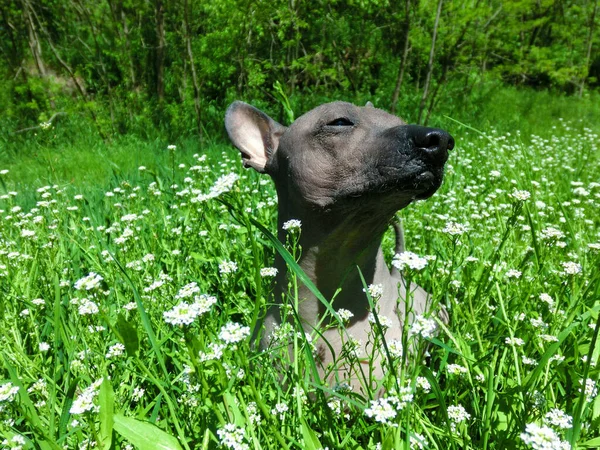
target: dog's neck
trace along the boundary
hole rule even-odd
[[[371,214],[359,217],[351,212],[341,218],[339,214],[332,215],[291,212],[287,210],[285,201],[279,211],[279,240],[285,242],[289,233],[282,229],[283,224],[292,218],[302,220],[299,243],[301,252],[298,262],[300,267],[329,302],[333,299],[332,305],[335,310],[342,308],[349,310],[354,314],[353,320],[362,320],[370,310],[367,297],[363,290],[365,285],[381,283],[389,277],[389,272],[384,262],[380,244],[388,222],[385,218],[376,217]],[[306,287],[299,283],[299,314],[303,321],[313,326],[317,324],[325,310],[317,298]],[[276,294],[280,297],[287,289],[287,267],[282,258],[278,257],[276,261],[279,274]]]

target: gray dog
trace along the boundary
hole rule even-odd
[[[354,369],[339,358],[349,342],[353,342],[353,353],[359,357],[374,354],[373,319],[360,273],[368,284],[379,285],[381,290],[376,313],[386,320],[385,340],[389,342],[401,340],[403,323],[429,310],[429,296],[423,289],[413,284],[408,288],[398,269],[388,270],[381,247],[382,236],[397,212],[416,200],[429,198],[441,186],[444,165],[455,142],[446,131],[407,124],[398,118],[372,106],[359,107],[341,101],[322,105],[301,116],[289,127],[283,126],[252,106],[236,100],[228,109],[225,120],[226,128],[232,142],[240,150],[245,166],[270,175],[275,184],[278,196],[278,237],[284,243],[286,235],[281,226],[291,219],[299,219],[302,225],[300,243],[302,251],[298,264],[336,310],[345,309],[353,314],[342,333],[339,328],[324,326],[322,319],[327,310],[308,288],[300,285],[298,313],[305,331],[319,330],[315,345],[321,373],[331,383],[345,383],[361,394],[376,387],[384,372],[383,352],[378,352],[366,378],[362,368]],[[261,346],[267,349],[273,332],[282,324],[280,307],[287,290],[287,267],[278,254],[275,265],[278,270],[275,291],[275,305],[269,308],[264,319]],[[406,320],[407,289],[410,294],[410,314]]]

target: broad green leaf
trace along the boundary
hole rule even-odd
[[[300,418],[301,422],[300,426],[302,435],[304,440],[304,449],[309,450],[319,450],[323,448],[323,446],[318,439],[314,431],[309,427],[304,418]]]
[[[119,434],[136,447],[141,450],[183,450],[177,439],[154,425],[134,418],[126,417],[121,414],[114,414],[114,428]]]
[[[137,330],[131,322],[127,321],[124,315],[120,314],[117,321],[116,328],[119,335],[120,339],[125,347],[128,356],[135,356],[139,349],[139,339],[138,335]]]
[[[112,441],[113,428],[114,424],[114,394],[111,382],[107,376],[105,376],[100,387],[98,399],[99,403],[99,419],[100,423],[99,438],[99,444],[101,449],[106,450],[110,449]]]
[[[599,448],[600,446],[600,437],[597,437],[585,442],[578,444],[578,447],[587,448]]]

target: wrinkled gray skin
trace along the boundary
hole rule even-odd
[[[300,241],[302,252],[299,265],[327,299],[332,299],[337,290],[342,288],[333,301],[334,310],[344,308],[355,314],[342,334],[337,328],[326,330],[316,343],[322,374],[330,383],[343,382],[350,384],[356,392],[364,392],[364,382],[341,361],[332,365],[349,335],[361,341],[364,356],[373,350],[368,345],[371,326],[368,320],[369,306],[356,265],[360,268],[367,284],[383,285],[383,294],[379,302],[379,314],[391,319],[393,324],[385,333],[385,340],[400,339],[405,315],[406,283],[396,269],[389,270],[383,258],[381,239],[396,212],[415,200],[429,198],[441,185],[444,165],[454,144],[452,137],[444,131],[405,124],[402,120],[370,105],[359,107],[343,102],[324,104],[301,116],[290,127],[284,127],[257,109],[245,103],[236,101],[228,109],[225,120],[226,128],[232,142],[241,152],[244,165],[271,176],[275,184],[278,196],[278,238],[285,243],[286,232],[282,230],[283,223],[291,219],[301,219],[302,227]],[[307,288],[301,285],[299,289],[299,315],[307,332],[316,327],[325,311],[323,306]],[[270,334],[281,322],[279,307],[275,305],[266,312],[261,342],[263,348],[268,347]],[[409,287],[413,300],[409,320],[428,309],[429,296],[423,289],[413,284]],[[287,288],[287,267],[278,254],[275,264],[278,271],[275,291],[276,303],[280,303],[283,291]],[[374,383],[383,376],[383,361],[377,360],[371,378]]]

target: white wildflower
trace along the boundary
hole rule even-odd
[[[180,289],[175,297],[177,299],[181,299],[191,297],[196,293],[200,291],[200,288],[198,287],[196,282],[191,282]],[[164,283],[160,281],[161,285]]]
[[[170,310],[163,313],[163,317],[166,322],[173,325],[189,325],[198,317],[209,311],[212,305],[216,303],[216,298],[205,294],[194,297],[194,303],[181,302]]]
[[[70,414],[82,414],[89,411],[97,411],[98,407],[94,404],[94,400],[98,394],[99,388],[103,380],[102,378],[95,382],[83,391],[73,402],[70,409]]]
[[[593,379],[588,378],[585,382],[585,387],[584,392],[588,400],[589,401],[594,398],[598,395],[598,388],[595,383]]]
[[[541,293],[539,297],[541,301],[547,304],[549,308],[552,308],[554,304],[554,300],[553,299],[550,295],[545,293]]]
[[[80,279],[74,284],[75,290],[87,290],[87,291],[95,289],[99,287],[103,278],[99,275],[91,271],[87,276]]]
[[[117,343],[109,347],[108,351],[105,356],[109,359],[114,357],[121,356],[125,351],[125,346],[121,343]]]
[[[289,407],[284,403],[279,402],[275,406],[270,412],[274,415],[278,415],[280,420],[283,420],[284,416],[285,413],[289,411]]]
[[[560,230],[556,228],[552,227],[548,227],[540,231],[539,235],[541,240],[557,240],[561,239],[565,237],[565,234]]]
[[[520,435],[525,444],[536,450],[566,450],[571,448],[567,442],[561,440],[554,430],[546,426],[540,426],[534,423],[526,424],[525,432]]]
[[[91,315],[96,314],[100,311],[96,303],[86,298],[84,298],[79,300],[79,304],[78,311],[80,315]]]
[[[410,328],[409,333],[411,335],[419,335],[424,338],[429,338],[434,336],[436,328],[436,324],[434,320],[425,317],[421,315],[417,315],[415,318],[413,323]]]
[[[425,436],[422,435],[418,433],[412,432],[409,437],[410,441],[410,449],[421,450],[428,448],[428,442]]]
[[[446,233],[452,236],[455,236],[464,234],[467,230],[466,226],[462,224],[455,222],[450,221],[452,222],[448,222],[442,232]]]
[[[12,382],[8,382],[0,386],[0,402],[9,402],[13,400],[13,399],[16,395],[19,389],[19,387],[17,386],[13,386]]]
[[[451,421],[456,424],[469,420],[471,416],[465,409],[462,405],[458,405],[454,406],[449,406],[447,410],[448,416]]]
[[[511,196],[517,200],[521,201],[525,201],[529,199],[531,196],[530,192],[525,190],[514,190]]]
[[[395,339],[388,342],[387,343],[388,350],[391,356],[398,359],[402,358],[403,354],[403,350],[402,343],[400,340]]]
[[[561,429],[568,429],[572,427],[572,417],[568,415],[561,410],[556,408],[549,411],[545,416],[545,420],[548,424],[552,425]]]
[[[21,237],[26,238],[31,238],[35,237],[36,233],[35,231],[26,229],[22,229],[21,232]]]
[[[524,365],[533,366],[537,366],[537,364],[538,364],[536,360],[532,358],[530,358],[524,355],[522,355],[522,362]]]
[[[563,262],[562,265],[564,270],[564,274],[567,275],[573,275],[580,274],[582,271],[582,266],[579,264],[575,262]]]
[[[370,407],[364,411],[368,418],[373,418],[377,422],[387,424],[396,417],[397,413],[393,403],[389,398],[381,398],[376,400],[372,400],[370,403]]]
[[[429,393],[431,389],[431,385],[429,381],[424,377],[417,377],[416,382],[416,387],[422,389],[425,393]]]
[[[377,319],[378,319],[382,329],[386,329],[390,328],[393,324],[393,322],[386,316],[378,314]],[[368,314],[368,319],[369,323],[374,324],[376,324],[376,320],[375,316],[372,312]]]
[[[370,284],[367,289],[363,289],[363,293],[368,291],[369,295],[374,299],[379,299],[383,294],[383,285],[381,284]]]
[[[283,230],[292,232],[290,231],[300,230],[302,225],[300,220],[296,219],[291,219],[283,223],[282,228]]]
[[[506,277],[509,278],[520,278],[522,274],[522,272],[514,269],[511,269],[506,272]]]
[[[217,434],[220,440],[220,445],[234,450],[249,450],[249,445],[244,442],[244,429],[233,424],[225,424],[224,427],[217,430]]]
[[[234,344],[243,340],[250,335],[250,328],[234,322],[229,322],[220,329],[219,338],[228,344]]]
[[[337,312],[338,315],[342,322],[348,322],[354,315],[352,312],[346,309],[342,308],[340,308]]]
[[[261,277],[274,277],[277,275],[278,271],[276,268],[272,267],[266,267],[260,269],[260,273]]]
[[[219,271],[222,275],[236,272],[238,268],[237,263],[232,261],[224,260],[219,263]]]
[[[519,346],[523,346],[525,343],[523,339],[516,337],[511,337],[513,338],[508,337],[506,338],[505,339],[505,343],[509,345]]]
[[[468,369],[466,367],[456,364],[449,364],[447,367],[448,374],[449,373],[453,375],[460,375],[468,373]]]
[[[427,259],[419,256],[414,253],[406,251],[402,253],[395,255],[392,261],[392,265],[399,270],[403,270],[407,265],[410,269],[417,270],[422,270],[427,264]]]
[[[199,362],[203,362],[215,360],[220,360],[223,354],[223,350],[225,349],[225,345],[222,344],[210,343],[208,347],[206,352],[199,352]]]

